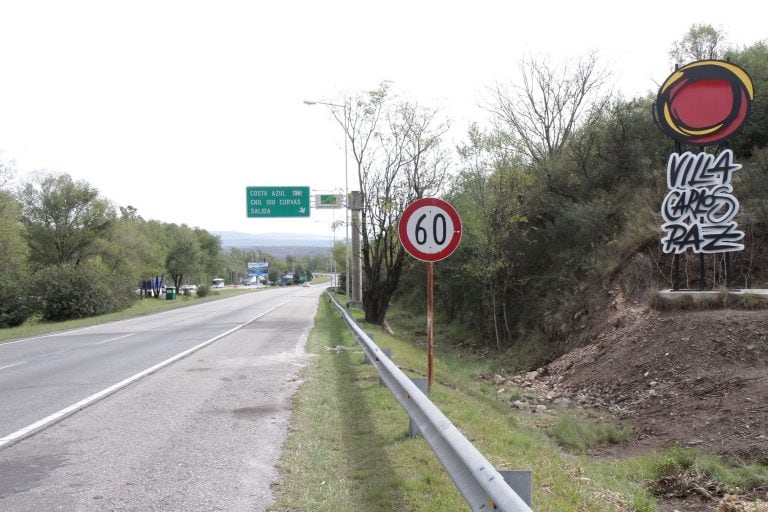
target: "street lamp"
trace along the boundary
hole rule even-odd
[[[347,301],[350,301],[350,255],[349,232],[349,209],[347,204],[348,198],[348,143],[347,108],[346,104],[338,104],[320,101],[304,100],[304,104],[311,106],[316,105],[322,105],[330,107],[342,108],[344,121],[343,125],[344,131],[344,157],[345,183],[344,196],[345,218],[345,265],[346,269],[345,290]],[[334,240],[335,238],[335,230],[334,232]]]

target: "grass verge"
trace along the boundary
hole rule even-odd
[[[275,485],[275,501],[270,510],[283,512],[338,511],[426,511],[465,510],[469,509],[424,439],[410,439],[407,435],[408,418],[385,386],[380,386],[374,368],[363,364],[363,353],[350,337],[342,321],[327,302],[322,299],[307,347],[318,358],[305,372],[305,382],[295,396],[291,428],[280,463],[281,476]],[[531,469],[533,473],[533,509],[538,512],[605,511],[654,512],[658,507],[659,484],[671,475],[705,475],[731,492],[766,482],[766,467],[724,462],[716,457],[689,450],[678,450],[618,460],[590,456],[590,449],[600,445],[625,442],[630,435],[629,427],[572,410],[525,413],[510,408],[510,402],[529,391],[517,389],[500,391],[481,376],[501,370],[499,360],[438,346],[435,358],[436,381],[429,398],[498,469]],[[374,333],[377,345],[392,349],[393,361],[408,375],[421,378],[427,373],[424,347],[390,335],[357,319],[366,331]]]
[[[424,439],[407,437],[407,416],[384,386],[380,386],[374,368],[363,364],[363,354],[351,339],[342,321],[323,299],[318,310],[315,327],[308,341],[308,350],[317,355],[316,362],[305,371],[306,382],[296,393],[290,434],[285,444],[280,464],[281,476],[275,486],[275,501],[271,511],[426,511],[467,510],[467,506]],[[619,495],[604,488],[605,482],[579,477],[584,471],[580,458],[563,453],[555,442],[491,393],[475,377],[486,368],[482,360],[464,357],[455,359],[441,353],[435,360],[437,379],[430,396],[443,412],[498,469],[532,469],[534,481],[534,509],[538,511],[567,511],[652,510],[653,500],[639,480],[625,482]],[[374,331],[378,346],[392,348],[394,362],[409,375],[422,377],[426,372],[426,362],[422,349],[365,325],[366,331]],[[614,505],[621,495],[621,506]]]

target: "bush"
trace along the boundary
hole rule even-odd
[[[211,291],[211,289],[209,285],[201,285],[197,287],[196,294],[199,298],[205,297],[209,295]]]
[[[29,306],[27,283],[18,278],[0,276],[0,328],[9,327],[13,327],[21,324],[30,316],[32,312]]]
[[[125,305],[125,299],[108,285],[108,277],[97,268],[86,265],[59,264],[47,267],[34,274],[31,280],[30,294],[36,310],[40,312],[44,320],[57,321],[89,317],[116,311]]]

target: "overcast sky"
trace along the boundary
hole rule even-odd
[[[757,2],[687,1],[606,2],[584,1],[513,2],[509,0],[435,1],[215,1],[0,0],[0,160],[15,161],[19,179],[36,169],[65,172],[92,185],[117,206],[133,205],[144,218],[216,230],[329,234],[332,216],[338,219],[344,214],[320,211],[305,219],[247,219],[245,204],[245,186],[310,186],[313,193],[326,193],[344,187],[343,134],[323,106],[305,106],[302,100],[339,101],[342,93],[374,89],[381,80],[391,80],[397,93],[426,105],[439,105],[452,119],[455,137],[460,137],[469,123],[487,119],[479,106],[486,86],[515,79],[520,59],[525,56],[580,57],[595,49],[626,98],[653,92],[671,70],[668,51],[693,23],[707,23],[724,31],[730,43],[747,46],[768,37],[768,30]]]

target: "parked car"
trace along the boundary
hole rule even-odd
[[[309,282],[307,281],[302,284],[303,287],[309,287],[311,286]]]
[[[193,284],[185,284],[187,285],[183,285],[179,288],[179,292],[183,294],[186,294],[191,292],[195,292],[197,289],[197,285]]]

